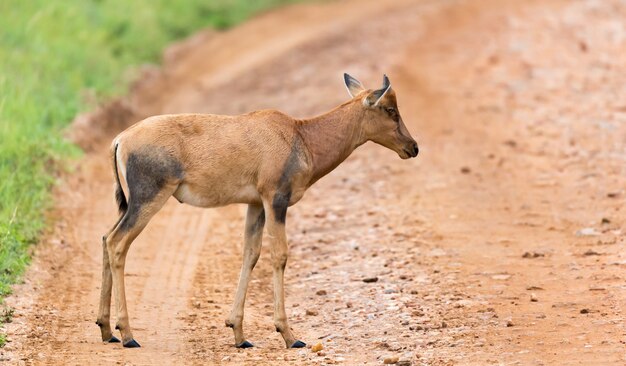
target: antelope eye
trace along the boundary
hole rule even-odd
[[[397,109],[393,107],[388,107],[386,108],[385,109],[386,113],[388,114],[390,118],[394,120],[395,122],[399,122],[399,115]]]

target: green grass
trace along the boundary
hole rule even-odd
[[[77,113],[93,108],[98,103],[125,92],[131,77],[128,71],[145,62],[157,62],[163,48],[169,43],[203,27],[226,28],[244,20],[255,12],[294,0],[74,0],[2,0],[0,4],[0,302],[11,290],[10,286],[18,281],[29,261],[29,247],[37,241],[45,226],[44,213],[51,205],[50,188],[55,183],[54,175],[64,166],[63,162],[80,155],[79,149],[62,138],[63,130]],[[0,334],[0,346],[6,338]]]

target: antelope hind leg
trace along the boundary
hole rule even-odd
[[[96,323],[100,328],[101,332],[102,341],[110,343],[120,343],[120,340],[112,334],[110,323],[111,292],[112,290],[112,275],[106,242],[107,238],[115,229],[123,218],[125,213],[122,213],[115,224],[102,239],[103,257],[102,279],[100,299],[98,315]]]
[[[96,324],[100,327],[102,340],[103,342],[114,343],[120,343],[119,339],[113,336],[110,324],[110,309],[111,303],[112,277],[111,270],[106,243],[107,236],[102,237],[103,257],[102,281],[100,299],[98,318]]]

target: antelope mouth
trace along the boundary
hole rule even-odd
[[[399,154],[401,158],[405,160],[408,159],[417,157],[419,151],[418,149],[410,150],[405,148],[405,149],[402,150],[402,154]]]

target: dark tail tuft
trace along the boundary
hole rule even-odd
[[[116,143],[114,150],[113,157],[113,161],[114,173],[116,181],[116,186],[115,197],[118,205],[119,211],[122,215],[126,212],[128,208],[128,204],[122,188],[120,182],[117,164],[117,150],[118,146]]]
[[[116,190],[115,195],[119,210],[120,213],[122,214],[126,212],[128,208],[128,205],[123,191],[121,187],[118,182],[118,187],[117,185]]]

